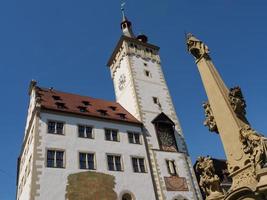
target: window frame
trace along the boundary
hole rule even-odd
[[[107,170],[113,172],[124,172],[123,156],[121,154],[111,153],[106,153],[106,158]],[[113,164],[114,170],[110,170],[108,160],[108,156],[113,156]],[[117,170],[116,167],[117,169],[116,164],[115,157],[119,157],[118,156],[120,157],[120,164],[121,170]]]
[[[94,128],[95,127],[91,125],[81,124],[77,124],[77,134],[78,138],[89,139],[95,139]],[[87,136],[86,130],[87,127],[91,128],[91,135],[92,137],[80,137],[79,128],[81,126],[83,126],[85,129],[84,130],[84,134],[83,132],[84,136],[85,136],[85,133]]]
[[[65,127],[66,123],[64,121],[54,120],[48,119],[46,124],[47,128],[47,133],[53,135],[59,135],[64,136],[65,134]],[[55,122],[55,126],[54,125],[55,131],[54,133],[49,132],[49,122]],[[62,123],[63,124],[62,133],[58,133],[56,132],[57,128],[56,127],[57,127],[57,123]]]
[[[129,144],[135,144],[142,145],[141,133],[140,132],[132,131],[127,131],[128,140]],[[132,133],[133,135],[133,142],[134,143],[130,142],[130,139],[129,134]],[[139,135],[139,143],[136,142],[136,140],[135,135]]]
[[[134,173],[147,173],[148,171],[147,166],[146,159],[145,157],[137,156],[131,155],[133,156],[129,156],[131,157],[132,170]],[[138,160],[143,159],[144,165],[144,172],[142,170],[141,172],[140,161]],[[137,159],[137,163],[138,171],[135,171],[133,159]]]
[[[146,77],[151,78],[152,78],[152,74],[149,70],[145,69],[144,68],[144,73]]]
[[[118,129],[108,128],[104,128],[104,136],[106,141],[116,142],[120,142],[120,137],[119,130]],[[117,140],[115,140],[114,141],[113,136],[111,131],[110,136],[111,139],[109,139],[111,140],[107,139],[106,135],[107,137],[106,132],[107,131],[109,130],[112,131],[116,131],[117,135]]]
[[[45,159],[45,167],[48,168],[63,169],[67,168],[66,167],[66,150],[57,148],[46,148]],[[49,167],[48,164],[48,151],[55,151],[54,160],[54,167]],[[63,152],[63,166],[61,167],[57,167],[56,164],[57,159],[56,154],[56,152]]]
[[[167,170],[169,174],[169,175],[174,176],[178,176],[178,174],[176,162],[174,159],[165,159],[166,163]],[[174,166],[172,166],[174,170],[174,173],[171,173],[171,170],[169,166],[169,162],[172,162],[170,163]]]
[[[93,171],[97,170],[97,164],[96,157],[96,153],[91,151],[78,151],[78,168],[81,170],[88,170]],[[86,164],[87,168],[83,169],[82,167],[81,169],[80,160],[80,155],[81,153],[86,154]],[[89,169],[88,161],[88,157],[87,155],[89,154],[93,154],[94,158],[93,160],[94,162],[94,169]]]

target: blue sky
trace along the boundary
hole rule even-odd
[[[41,86],[52,87],[61,90],[105,99],[114,100],[114,93],[111,79],[106,63],[113,49],[121,34],[120,27],[121,16],[119,0],[100,1],[72,0],[28,0],[22,1],[16,0],[0,1],[0,57],[1,125],[0,154],[1,158],[0,175],[0,200],[15,199],[16,160],[19,154],[23,136],[28,103],[28,85],[31,79],[36,79]],[[207,99],[193,57],[186,52],[184,32],[191,32],[204,41],[209,46],[214,63],[229,87],[237,85],[241,86],[248,105],[247,112],[248,118],[255,129],[262,133],[267,133],[266,113],[267,107],[267,49],[266,37],[267,33],[267,2],[263,0],[207,0],[203,1],[195,0],[127,0],[126,11],[128,18],[132,21],[135,34],[144,33],[148,36],[151,43],[161,47],[162,66],[184,133],[193,162],[199,155],[209,155],[223,159],[224,155],[219,136],[211,133],[203,126],[204,114],[201,104]]]

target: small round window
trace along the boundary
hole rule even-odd
[[[127,193],[122,196],[122,200],[133,200],[132,196],[129,194]]]

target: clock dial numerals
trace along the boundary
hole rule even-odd
[[[119,83],[118,84],[119,90],[121,90],[125,87],[126,81],[126,76],[123,74],[122,74],[119,79]]]

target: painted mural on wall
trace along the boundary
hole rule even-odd
[[[69,200],[100,200],[98,199],[105,200],[117,200],[117,195],[115,191],[114,190],[115,182],[115,178],[114,176],[102,173],[94,172],[90,172],[86,171],[88,172],[84,172],[72,174],[68,176],[68,184],[66,187],[66,199]]]

